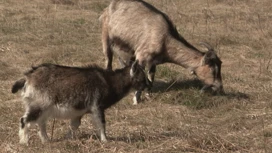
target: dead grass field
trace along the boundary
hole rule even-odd
[[[30,146],[19,145],[18,139],[19,118],[25,113],[19,94],[11,95],[11,85],[31,66],[46,62],[72,66],[80,66],[95,63],[103,67],[104,59],[101,48],[99,16],[111,0],[0,0],[0,7],[0,144],[0,152],[7,153],[24,152],[28,153],[95,152],[134,152],[138,153],[159,152],[218,152],[265,153],[272,152],[272,21],[272,5],[271,0],[171,0],[146,0],[168,14],[175,24],[179,32],[190,42],[200,49],[199,42],[204,41],[212,43],[223,62],[222,69],[222,74],[226,96],[219,96],[203,95],[199,94],[200,83],[181,67],[169,64],[159,66],[151,100],[147,100],[136,106],[132,106],[131,95],[127,97],[106,112],[108,143],[100,143],[95,136],[89,115],[85,116],[77,134],[78,138],[74,140],[64,140],[63,138],[68,128],[68,121],[56,120],[52,142],[47,144],[41,144],[36,127],[31,130]],[[48,133],[51,138],[53,119],[48,122]],[[114,68],[118,66],[115,60]]]

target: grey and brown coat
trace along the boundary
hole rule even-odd
[[[93,123],[97,129],[97,133],[101,140],[102,141],[106,141],[105,127],[105,116],[104,111],[127,95],[131,89],[142,90],[151,86],[145,74],[144,70],[140,67],[136,61],[130,66],[113,71],[109,70],[105,70],[96,66],[78,67],[72,67],[49,64],[43,64],[32,68],[32,69],[25,73],[25,78],[19,80],[15,82],[12,88],[12,93],[16,93],[18,90],[22,90],[22,99],[25,105],[26,110],[24,115],[20,120],[20,129],[19,133],[20,139],[20,143],[28,143],[29,138],[28,133],[29,126],[35,122],[40,128],[39,135],[43,143],[49,140],[46,131],[46,122],[49,117],[55,118],[70,119],[71,121],[68,136],[73,138],[74,134],[74,131],[79,127],[82,116],[88,113],[92,114]]]

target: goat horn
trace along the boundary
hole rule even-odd
[[[205,42],[200,42],[200,46],[201,45],[205,47],[210,51],[211,50],[213,50],[213,48],[209,43]]]

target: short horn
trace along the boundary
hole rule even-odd
[[[138,64],[138,60],[137,60],[134,62],[133,63],[131,67],[130,74],[132,78],[135,74],[137,70]]]
[[[214,50],[213,48],[209,43],[205,42],[200,42],[200,45],[206,47],[209,51]]]

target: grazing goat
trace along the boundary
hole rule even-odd
[[[112,0],[110,5],[106,8],[100,18],[102,25],[102,37],[103,51],[106,57],[106,69],[112,69],[113,50],[119,58],[120,63],[127,64],[132,60],[139,60],[139,65],[147,68],[148,72],[148,77],[151,82],[153,82],[156,69],[156,65],[166,63],[174,63],[189,69],[191,73],[197,75],[200,80],[205,84],[201,91],[211,88],[218,93],[223,93],[223,88],[221,76],[221,61],[212,48],[208,44],[204,44],[209,50],[205,53],[200,51],[185,40],[178,32],[172,22],[167,15],[157,9],[153,6],[141,0]],[[138,102],[141,94],[141,90],[135,93],[134,104]]]
[[[104,111],[127,95],[131,89],[142,90],[149,87],[150,83],[143,69],[138,64],[138,60],[130,66],[113,71],[103,69],[95,66],[82,67],[70,67],[51,64],[43,64],[33,68],[24,74],[26,77],[15,82],[12,88],[12,93],[15,93],[22,88],[22,98],[27,110],[24,115],[20,120],[20,129],[19,131],[20,143],[28,143],[29,138],[28,133],[28,129],[32,123],[37,123],[40,129],[39,134],[42,142],[48,141],[48,137],[46,131],[46,122],[49,117],[66,119],[70,119],[70,130],[68,134],[69,137],[74,137],[74,132],[80,125],[82,116],[88,113],[92,114],[93,123],[97,130],[97,134],[102,142],[106,141],[105,128],[105,116]]]

